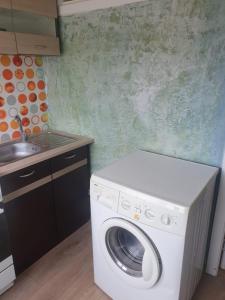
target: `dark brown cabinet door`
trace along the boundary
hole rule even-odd
[[[54,202],[52,194],[52,186],[50,182],[17,198],[6,203],[5,204],[5,209],[10,235],[10,239],[15,266],[16,274],[18,274],[24,270],[49,250],[56,245],[56,225],[54,207]]]
[[[85,165],[58,178],[53,181],[54,198],[55,202],[56,216],[58,232],[58,241],[61,241],[89,220],[90,214],[89,187],[89,170],[88,165]]]

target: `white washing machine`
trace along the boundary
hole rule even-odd
[[[211,206],[214,193],[215,180],[218,170],[217,168],[142,151],[138,151],[95,173],[91,179],[91,203],[94,273],[94,281],[107,295],[116,300],[186,300],[191,298],[202,273],[205,256]]]

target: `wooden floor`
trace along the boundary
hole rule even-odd
[[[88,223],[78,231],[52,250],[31,267],[18,277],[14,287],[0,297],[1,300],[87,300],[104,300],[111,299],[93,284],[93,278],[90,225]],[[210,277],[205,275],[201,283],[193,300],[225,300],[225,273],[221,272],[217,278]]]

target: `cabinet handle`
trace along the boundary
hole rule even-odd
[[[18,176],[21,178],[26,178],[32,176],[35,172],[35,170],[31,171],[30,173]]]
[[[74,154],[70,155],[64,158],[65,160],[69,160],[74,158],[78,155],[77,154]]]

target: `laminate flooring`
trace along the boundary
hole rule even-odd
[[[110,298],[106,295],[94,284],[93,279],[92,254],[91,243],[91,236],[90,223],[86,224],[75,233],[49,252],[33,265],[18,277],[14,286],[4,294],[0,296],[0,300],[109,300]],[[193,300],[225,300],[225,272],[220,271],[218,278],[204,275],[202,280],[197,290]]]

